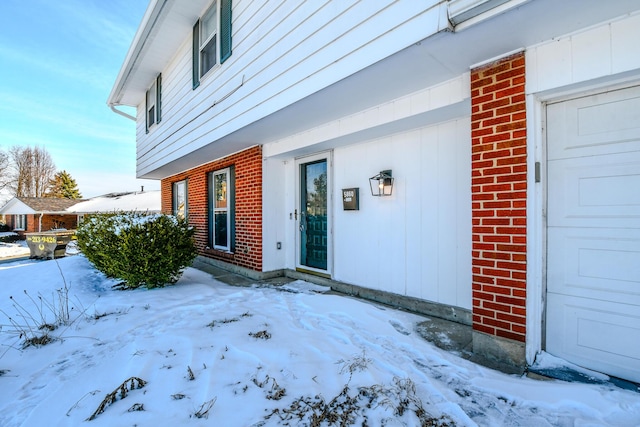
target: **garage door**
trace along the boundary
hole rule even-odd
[[[546,350],[573,363],[618,377],[640,382],[640,86],[636,86],[547,105],[547,154],[548,160],[547,205],[547,299]]]

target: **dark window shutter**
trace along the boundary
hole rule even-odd
[[[189,179],[188,178],[184,180],[185,184],[185,217],[188,221],[189,211],[189,191],[188,187],[189,183]]]
[[[192,77],[193,89],[195,89],[199,86],[200,82],[199,73],[199,43],[200,45],[199,36],[199,28],[200,24],[199,19],[194,26],[193,29],[192,56],[193,54],[192,63]]]
[[[229,184],[230,188],[230,192],[229,197],[230,201],[229,208],[230,221],[229,240],[230,238],[229,247],[231,252],[235,252],[236,240],[235,232],[236,228],[235,223],[235,212],[236,208],[235,193],[235,187],[236,183],[235,176],[235,165],[231,165],[229,169],[230,180]]]
[[[220,64],[224,63],[232,54],[232,7],[231,0],[220,0]]]
[[[155,108],[156,112],[156,123],[159,123],[161,120],[161,95],[162,81],[162,77],[160,73],[157,78],[156,85],[156,104]]]
[[[148,90],[145,94],[145,104],[144,108],[145,126],[145,132],[148,133],[149,133],[148,113],[148,95],[149,91]]]
[[[214,248],[214,238],[213,234],[214,226],[214,184],[213,180],[214,172],[209,172],[207,175],[207,196],[208,229],[207,233],[208,237],[207,241],[210,248]]]

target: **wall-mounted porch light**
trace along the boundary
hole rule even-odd
[[[370,178],[370,182],[371,192],[373,196],[391,196],[392,194],[394,178],[392,176],[392,170],[383,170],[378,174]]]

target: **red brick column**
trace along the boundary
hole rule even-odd
[[[519,53],[475,69],[471,71],[472,133],[472,207],[473,327],[476,331],[521,342],[525,342],[526,328],[526,199],[527,183],[525,76],[525,53]]]
[[[253,147],[246,150],[161,180],[161,194],[162,212],[171,214],[172,208],[172,184],[187,179],[188,183],[187,189],[188,215],[190,224],[196,227],[196,245],[200,255],[258,271],[262,271],[262,147]],[[226,168],[233,165],[235,169],[235,253],[229,253],[208,248],[209,223],[208,202],[208,173]]]

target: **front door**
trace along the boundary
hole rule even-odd
[[[307,270],[326,274],[330,274],[330,220],[329,216],[330,204],[328,158],[326,154],[318,156],[310,157],[298,161],[298,195],[297,224],[298,228],[297,261],[297,267],[302,270]]]

